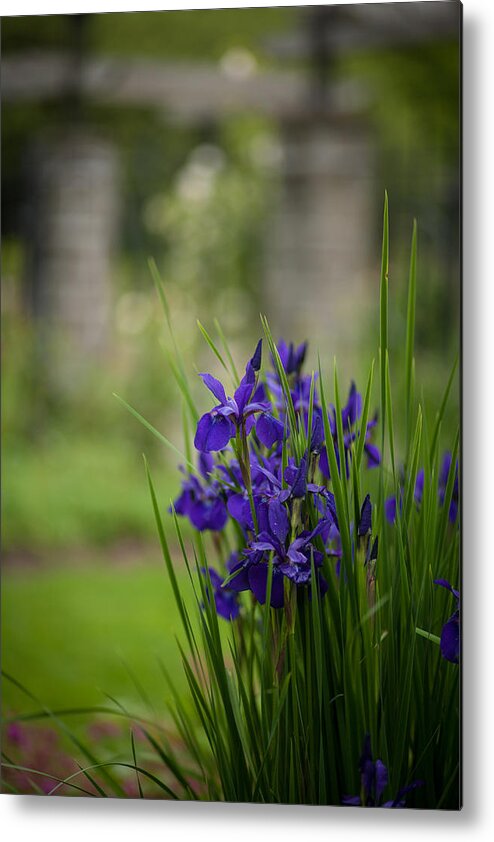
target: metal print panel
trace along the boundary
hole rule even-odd
[[[407,2],[216,10],[12,17],[2,19],[3,496],[2,785],[3,793],[238,802],[432,810],[460,810],[461,540],[459,359],[460,337],[460,2]]]

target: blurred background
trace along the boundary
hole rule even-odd
[[[417,390],[433,417],[460,344],[460,4],[437,2],[4,18],[2,22],[2,191],[3,663],[48,705],[95,704],[105,689],[123,700],[135,693],[129,666],[149,689],[159,682],[154,653],[175,658],[173,610],[165,591],[141,454],[146,452],[165,508],[178,491],[177,461],[112,396],[118,393],[183,449],[179,396],[162,345],[169,342],[147,261],[153,257],[165,284],[175,332],[190,372],[218,369],[196,325],[197,317],[213,334],[217,316],[241,368],[261,334],[259,312],[267,314],[274,334],[296,342],[310,340],[308,369],[337,356],[342,389],[354,378],[362,390],[378,344],[378,300],[383,198],[386,188],[390,203],[390,341],[395,365],[391,372],[399,420],[409,252],[413,218],[418,220]],[[7,687],[3,698],[8,709],[30,707],[20,692]],[[456,388],[446,416],[445,434],[458,423],[459,400]],[[199,381],[198,406],[210,407]]]

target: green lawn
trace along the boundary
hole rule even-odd
[[[168,691],[158,661],[162,659],[180,690],[185,687],[175,636],[180,630],[180,621],[158,548],[154,558],[138,559],[130,565],[108,565],[103,557],[86,566],[71,566],[70,558],[64,567],[37,569],[26,568],[4,570],[2,593],[2,668],[25,684],[42,703],[51,708],[107,704],[106,692],[133,711],[143,711],[144,704],[129,671],[137,679],[159,714],[164,712]],[[3,691],[3,711],[27,712],[36,709],[36,705],[5,681]],[[178,573],[180,581],[184,581],[186,574],[183,570]]]

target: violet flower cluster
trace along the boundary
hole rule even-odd
[[[176,513],[189,519],[197,530],[222,533],[232,524],[237,546],[226,562],[209,568],[209,579],[214,592],[206,595],[214,600],[218,615],[232,620],[239,614],[238,593],[249,590],[261,604],[265,604],[270,587],[270,606],[282,609],[291,583],[297,589],[306,588],[310,597],[315,586],[322,597],[328,588],[322,570],[324,556],[340,559],[341,546],[335,500],[328,486],[330,478],[323,412],[315,386],[311,405],[311,376],[301,374],[308,344],[297,347],[281,342],[276,347],[287,379],[298,428],[307,444],[304,454],[298,455],[292,446],[286,396],[274,365],[261,378],[262,344],[260,340],[233,395],[229,396],[221,382],[207,372],[199,375],[217,402],[198,422],[193,444],[199,453],[197,473],[185,472],[181,492],[173,505]],[[338,449],[336,409],[332,406],[328,409],[327,426],[333,439],[338,466],[344,465],[348,476],[351,463],[353,444],[360,432],[359,424],[362,413],[362,398],[352,382],[346,405],[340,410],[344,435],[343,454]],[[369,468],[380,464],[380,452],[370,440],[376,421],[374,417],[366,426],[364,447]],[[370,531],[371,502],[366,496],[355,534],[355,542]],[[368,558],[376,559],[378,545],[375,541],[368,553]]]
[[[357,806],[401,809],[406,807],[406,794],[424,785],[422,780],[416,780],[399,790],[393,798],[383,801],[383,795],[388,783],[388,769],[380,759],[374,760],[372,756],[370,735],[368,733],[365,738],[359,765],[361,780],[361,795],[349,796],[344,796],[341,803],[346,806]]]
[[[442,579],[435,579],[434,583],[450,591],[456,601],[456,609],[444,625],[442,631],[440,641],[440,648],[443,658],[455,664],[459,664],[460,648],[460,595],[459,591],[452,587],[448,580]]]
[[[443,506],[445,498],[448,479],[451,467],[452,457],[450,452],[446,451],[443,457],[438,479],[438,499],[441,506]],[[455,467],[452,496],[448,513],[449,521],[453,524],[457,522],[459,499],[458,462],[457,460]],[[414,499],[418,509],[422,501],[424,486],[424,470],[422,467],[417,473],[414,491]],[[391,496],[385,502],[385,512],[387,520],[392,524],[396,519],[396,513],[397,501],[395,496]],[[401,488],[399,504],[401,511],[403,490]]]

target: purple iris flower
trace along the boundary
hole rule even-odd
[[[450,470],[452,457],[450,452],[445,452],[438,480],[438,493],[440,505],[444,505],[445,496],[447,483]],[[451,523],[455,523],[457,518],[458,510],[459,489],[458,482],[458,462],[456,462],[456,466],[452,497],[449,512],[449,519]],[[414,492],[414,499],[417,506],[419,507],[422,501],[424,486],[424,470],[422,467],[417,474]],[[385,500],[385,514],[388,521],[392,524],[396,519],[396,513],[397,501],[395,495]],[[403,491],[404,479],[401,482],[399,506],[401,512]]]
[[[443,627],[440,640],[440,648],[443,658],[455,664],[459,664],[460,644],[460,608],[459,604],[460,598],[459,590],[454,589],[448,581],[444,579],[438,579],[433,582],[450,591],[456,600],[456,609]]]
[[[388,771],[382,760],[378,759],[374,761],[372,756],[370,736],[368,733],[365,738],[359,765],[361,780],[361,795],[343,797],[342,804],[346,806],[357,806],[391,808],[406,808],[405,795],[409,792],[423,785],[423,782],[418,780],[403,788],[398,792],[395,798],[382,803],[382,796],[388,784]]]
[[[262,341],[260,339],[253,356],[247,363],[245,374],[235,392],[233,397],[227,397],[223,386],[220,381],[211,375],[206,373],[201,374],[204,383],[220,403],[209,412],[204,414],[199,421],[195,435],[194,444],[197,450],[204,452],[218,451],[224,449],[239,430],[248,435],[254,423],[253,415],[258,412],[264,412],[271,407],[268,403],[259,401],[254,393],[256,391],[257,379],[256,375],[261,366]]]
[[[232,460],[228,469],[223,466],[218,466],[228,482],[232,483],[232,478],[236,487],[226,490],[228,514],[241,526],[244,531],[254,531],[254,526],[250,499],[246,490],[243,486],[242,475],[237,462]],[[272,471],[278,471],[280,460],[276,454],[266,457],[251,453],[250,464],[252,496],[255,511],[257,512],[261,501],[277,495],[273,488],[273,482],[281,486]]]
[[[422,467],[417,473],[414,491],[414,500],[418,508],[422,501],[424,485],[424,470]],[[395,496],[385,499],[385,516],[389,523],[394,523],[396,519],[397,505],[397,501]],[[401,513],[403,502],[403,495],[404,477],[402,476],[400,483],[399,504]]]
[[[284,576],[298,585],[309,585],[311,578],[311,558],[317,568],[322,565],[323,554],[314,548],[312,540],[326,528],[326,522],[320,521],[312,531],[305,530],[287,545],[287,541],[290,531],[290,523],[287,508],[276,496],[260,504],[257,513],[260,531],[256,537],[244,551],[244,560],[239,562],[232,572],[237,571],[237,575],[228,583],[232,589],[240,591],[250,589],[261,604],[265,603],[269,568],[265,555],[273,553],[273,573],[270,605],[276,609],[284,606]],[[327,583],[318,572],[318,582],[321,595],[327,591]]]
[[[284,369],[288,377],[292,374],[299,376],[303,364],[305,359],[307,348],[307,342],[302,343],[298,348],[294,347],[293,343],[287,345],[282,338],[278,343],[277,346],[278,353]]]
[[[285,427],[284,424],[268,412],[262,412],[256,423],[256,433],[262,444],[269,449],[280,442],[282,442],[285,435]],[[286,435],[289,434],[287,429]]]
[[[452,457],[451,453],[447,451],[444,455],[440,473],[439,476],[439,497],[441,505],[443,505],[446,492],[446,488],[451,466]],[[455,470],[455,474],[452,497],[449,512],[449,521],[454,524],[457,518],[458,510],[459,489],[458,482],[458,461],[456,461]]]
[[[292,506],[294,500],[306,498],[307,491],[313,495],[314,503],[324,523],[324,527],[321,531],[322,541],[326,542],[330,527],[333,523],[337,523],[337,516],[334,495],[323,486],[308,482],[308,456],[305,452],[298,465],[291,457],[283,475],[284,487],[280,479],[271,471],[261,466],[257,468],[265,477],[271,488],[263,490],[264,497],[275,497],[282,503],[288,502]],[[277,472],[281,473],[281,464]]]
[[[307,488],[307,471],[308,467],[307,456],[305,453],[297,467],[293,459],[290,459],[289,463],[286,467],[284,473],[285,488],[283,488],[282,482],[273,472],[259,465],[259,469],[266,478],[270,486],[274,489],[274,493],[282,503],[286,502],[289,498],[304,498]]]
[[[226,620],[234,620],[238,616],[240,608],[239,607],[237,594],[226,587],[222,587],[223,578],[219,574],[214,568],[208,566],[209,575],[213,589],[213,597],[217,614]],[[203,567],[201,571],[206,578],[206,571]],[[206,593],[209,599],[208,589],[206,586]]]
[[[199,457],[199,470],[204,480],[202,484],[197,476],[188,474],[182,484],[182,490],[180,496],[174,501],[174,508],[177,514],[188,517],[194,527],[200,531],[208,530],[221,531],[225,525],[228,518],[228,514],[223,491],[220,482],[212,478],[212,472],[214,468],[212,457],[208,454],[202,452]]]
[[[310,405],[310,396],[312,380],[311,374],[306,376],[297,378],[291,392],[291,396],[295,412],[301,412],[308,413]],[[314,400],[317,404],[317,392],[314,393]]]
[[[341,414],[344,442],[344,459],[347,478],[349,476],[351,447],[357,436],[357,425],[362,413],[362,397],[358,391],[354,382],[352,381],[346,405],[341,409]],[[381,459],[380,451],[370,440],[373,428],[377,425],[377,417],[367,423],[365,436],[364,451],[367,457],[367,468],[377,467],[380,463]],[[336,415],[335,407],[331,406],[328,418],[331,432],[334,442],[338,470],[340,471],[341,458],[338,446]],[[331,479],[327,451],[325,447],[321,449],[320,464],[320,470],[327,479]]]
[[[355,382],[352,380],[349,392],[347,403],[342,410],[342,424],[344,430],[353,427],[360,416],[362,412],[362,399],[361,395],[357,390]]]
[[[306,355],[307,346],[306,342],[295,348],[292,342],[289,346],[281,339],[277,346],[278,354],[290,384],[291,397],[295,411],[303,410],[308,411],[310,401],[311,375],[301,377],[301,371]],[[273,358],[272,361],[275,371],[266,373],[266,380],[271,400],[282,418],[285,412],[285,400],[282,386],[276,370]],[[317,404],[317,395],[314,400]],[[267,394],[264,389],[263,395]]]

